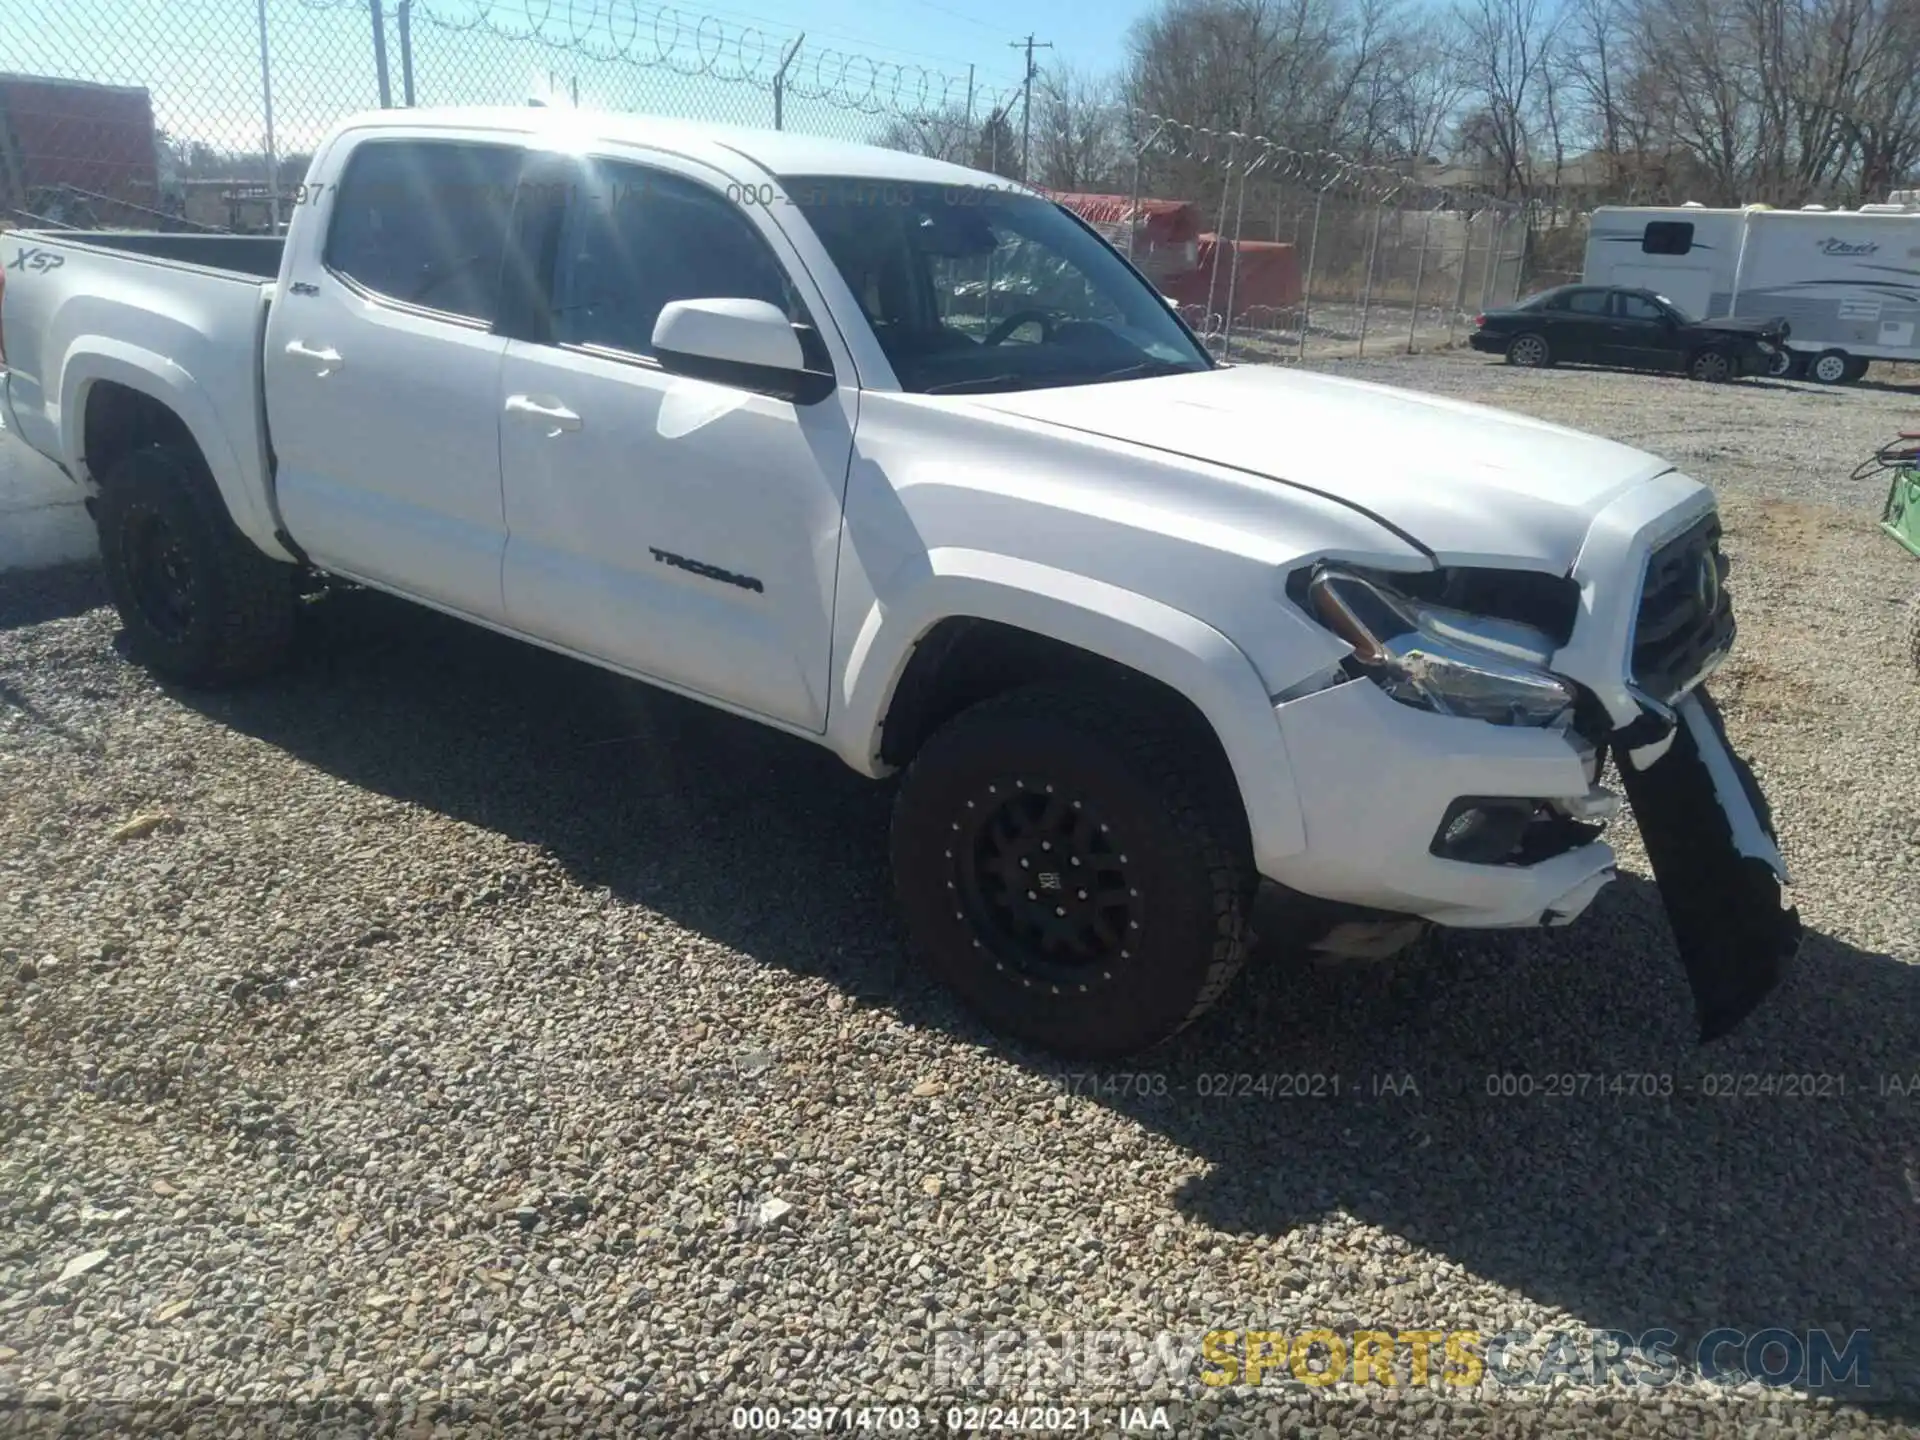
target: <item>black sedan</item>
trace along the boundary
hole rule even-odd
[[[1649,290],[1618,287],[1567,285],[1541,292],[1515,305],[1480,315],[1469,343],[1475,350],[1504,355],[1510,364],[1537,368],[1564,362],[1647,370],[1679,371],[1701,381],[1722,381],[1743,375],[1762,375],[1779,371],[1789,328],[1784,318],[1696,320],[1668,300]]]

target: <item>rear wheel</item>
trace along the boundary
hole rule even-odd
[[[1552,364],[1551,351],[1544,336],[1534,333],[1527,333],[1515,337],[1507,346],[1506,359],[1508,364],[1528,368],[1545,368]]]
[[[96,508],[104,573],[135,659],[166,676],[193,684],[218,684],[260,673],[280,658],[291,638],[295,608],[294,567],[271,560],[236,530],[199,455],[184,445],[154,444],[129,452],[104,475]]]
[[[1848,357],[1847,370],[1843,378],[1843,383],[1853,383],[1863,378],[1868,371],[1869,363],[1867,359],[1859,357]]]
[[[1733,368],[1731,359],[1725,352],[1711,349],[1702,351],[1693,356],[1689,364],[1688,373],[1693,380],[1708,383],[1722,383],[1732,378]]]
[[[1126,1055],[1164,1040],[1203,1014],[1225,990],[1244,961],[1254,880],[1243,820],[1186,727],[1151,705],[1114,704],[1108,695],[1036,685],[987,700],[956,717],[929,740],[905,774],[895,806],[892,845],[896,884],[911,939],[931,972],[992,1027],[1066,1056],[1092,1058]]]
[[[1811,361],[1808,367],[1809,377],[1820,383],[1830,385],[1844,383],[1859,376],[1852,371],[1854,360],[1843,351],[1835,349],[1822,352]]]

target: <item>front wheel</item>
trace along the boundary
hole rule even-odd
[[[1528,368],[1545,368],[1552,364],[1551,352],[1545,338],[1537,334],[1530,333],[1517,336],[1509,343],[1506,353],[1507,364]]]
[[[1797,379],[1805,374],[1805,358],[1783,347],[1776,350],[1770,359],[1768,373],[1770,377],[1778,379]]]
[[[1195,1021],[1223,993],[1245,960],[1254,877],[1243,821],[1222,777],[1195,758],[1199,750],[1190,731],[1153,708],[1067,688],[1035,685],[992,698],[960,714],[928,741],[903,778],[894,812],[892,846],[896,885],[910,938],[931,972],[994,1029],[1073,1058],[1117,1057],[1145,1049]]]
[[[1716,350],[1706,350],[1695,355],[1690,362],[1688,373],[1693,380],[1705,383],[1723,383],[1732,378],[1733,370],[1731,359],[1726,353]]]

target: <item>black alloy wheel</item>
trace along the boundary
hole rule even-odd
[[[892,849],[895,884],[910,941],[931,974],[997,1031],[1079,1059],[1133,1054],[1169,1037],[1203,1014],[1225,991],[1245,958],[1255,877],[1244,816],[1223,759],[1208,759],[1210,737],[1171,703],[1131,685],[1087,688],[1042,684],[1004,692],[959,713],[924,743],[902,778],[894,809]]]
[[[991,781],[967,808],[950,855],[956,896],[995,958],[1025,985],[1042,985],[1057,995],[1069,986],[1081,994],[1112,980],[1114,963],[1128,959],[1146,916],[1138,888],[1128,883],[1128,856],[1100,812],[1040,777],[1013,776]]]
[[[192,558],[185,542],[162,514],[143,509],[132,514],[120,535],[121,561],[128,579],[132,598],[146,624],[161,638],[177,645],[191,632],[197,607]]]

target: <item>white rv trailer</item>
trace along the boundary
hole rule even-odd
[[[1587,282],[1650,288],[1700,317],[1783,318],[1792,330],[1780,370],[1836,384],[1861,378],[1871,360],[1920,360],[1920,209],[1888,203],[1854,210],[1678,207],[1602,207],[1592,213],[1584,277]]]
[[[1600,207],[1591,216],[1583,279],[1586,283],[1648,289],[1663,296],[1698,319],[1717,318],[1731,313],[1734,273],[1746,230],[1747,210],[1687,207]]]

